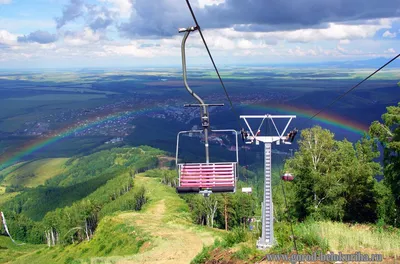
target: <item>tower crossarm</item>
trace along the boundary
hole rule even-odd
[[[294,115],[273,115],[268,114],[264,115],[241,115],[240,118],[243,119],[246,124],[248,128],[250,133],[249,138],[251,140],[255,140],[264,142],[272,142],[279,141],[286,138],[285,136],[284,136],[291,122],[296,116]],[[270,135],[261,136],[257,133],[258,131],[254,132],[250,125],[248,121],[248,119],[262,119],[261,124],[263,123],[265,119],[270,119],[272,123],[275,130],[276,134],[274,133]],[[286,125],[283,130],[284,131],[280,132],[275,122],[278,119],[286,119],[287,121]]]

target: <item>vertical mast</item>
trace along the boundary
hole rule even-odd
[[[272,185],[272,143],[281,144],[291,144],[291,142],[285,135],[290,123],[296,116],[292,115],[246,115],[240,116],[245,122],[249,130],[250,134],[248,138],[250,144],[254,142],[258,145],[259,141],[265,143],[264,156],[264,189],[262,211],[262,231],[261,236],[257,242],[257,247],[260,249],[265,249],[274,245],[275,243],[273,228],[273,216]],[[265,120],[271,120],[273,127],[276,129],[268,135],[261,135],[257,132],[261,131],[261,127],[264,123]],[[262,119],[261,124],[255,134],[247,119]],[[285,127],[281,133],[275,123],[276,119],[286,119],[288,120]]]

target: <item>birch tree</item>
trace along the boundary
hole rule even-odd
[[[364,137],[355,145],[346,140],[338,141],[334,140],[334,134],[328,130],[317,126],[310,129],[304,129],[301,133],[301,138],[299,142],[299,149],[292,158],[286,162],[285,168],[295,175],[294,187],[296,195],[295,204],[297,216],[301,219],[310,216],[316,219],[344,220],[373,221],[376,217],[375,212],[376,202],[374,198],[374,186],[376,181],[373,177],[379,173],[379,164],[373,161],[379,155],[372,141]],[[355,209],[361,213],[354,213]]]
[[[204,198],[205,208],[206,206],[207,212],[207,225],[211,227],[213,227],[215,214],[217,210],[218,201],[216,196],[215,195],[211,195],[211,196]]]

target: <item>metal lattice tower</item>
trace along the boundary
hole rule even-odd
[[[257,242],[257,247],[260,249],[265,249],[273,246],[275,243],[273,228],[273,212],[272,189],[271,185],[272,175],[272,143],[276,142],[277,146],[281,143],[286,144],[291,144],[291,142],[287,140],[285,133],[290,123],[296,116],[292,115],[248,115],[240,116],[245,122],[249,130],[250,134],[247,138],[247,144],[251,144],[255,142],[257,145],[261,142],[265,143],[264,156],[264,190],[262,210],[262,232],[261,236]],[[276,133],[275,135],[260,135],[260,130],[265,120],[271,121]],[[255,134],[246,119],[262,119],[261,124]],[[288,119],[287,124],[282,132],[279,131],[273,119]]]

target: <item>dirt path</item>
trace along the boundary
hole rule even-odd
[[[170,217],[176,214],[169,204],[175,204],[177,197],[165,195],[167,196],[163,199],[155,202],[142,213],[125,213],[118,215],[119,219],[136,227],[149,235],[152,241],[144,244],[141,249],[142,253],[120,259],[115,262],[119,264],[128,263],[155,263],[159,264],[164,263],[180,263],[185,264],[190,263],[193,258],[201,251],[204,245],[210,245],[214,242],[215,236],[210,232],[201,230],[194,225],[191,226],[190,222],[186,224],[178,223],[181,221],[174,221],[174,217]],[[157,188],[152,191],[157,191],[160,196],[163,196],[162,191]],[[136,179],[142,181],[146,179]],[[177,216],[179,219],[179,212]]]

